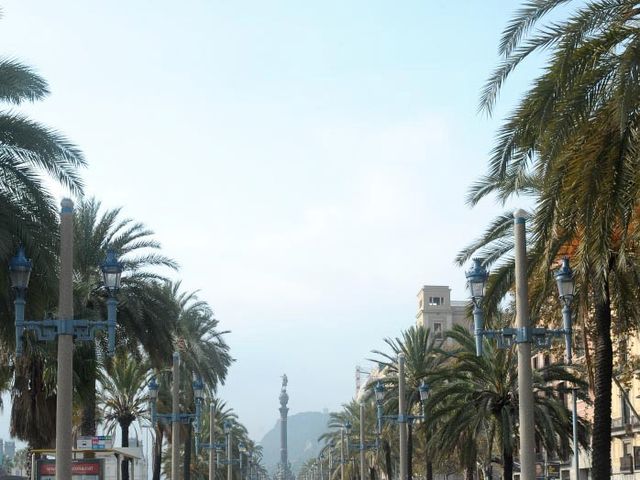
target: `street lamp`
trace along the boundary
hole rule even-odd
[[[352,424],[348,421],[345,422],[344,427],[346,434],[347,457],[350,457],[350,449],[352,448],[359,451],[360,473],[360,478],[365,478],[364,474],[365,458],[365,450],[378,449],[378,441],[370,443],[365,442],[364,421],[364,403],[361,402],[359,406],[360,407],[359,416],[359,431],[360,437],[359,442],[353,443],[350,441],[352,429]]]
[[[104,285],[108,293],[107,303],[107,321],[93,321],[67,318],[37,320],[33,321],[24,319],[25,315],[26,297],[32,266],[31,260],[26,258],[24,247],[21,246],[15,256],[10,259],[9,270],[11,285],[15,293],[14,306],[15,310],[16,342],[16,356],[20,357],[23,352],[23,344],[24,332],[28,330],[35,332],[37,339],[41,341],[53,341],[57,337],[63,335],[71,335],[75,340],[86,341],[92,341],[98,331],[108,331],[108,354],[112,356],[115,352],[115,336],[117,304],[116,294],[119,290],[122,267],[112,250],[107,251],[107,258],[101,266],[103,273]],[[105,269],[113,270],[114,274],[105,274]]]
[[[335,446],[335,441],[331,440],[331,441],[324,445],[320,451],[318,458],[320,467],[320,480],[324,480],[323,464],[325,459],[327,456],[326,452],[328,451],[328,464],[329,478],[331,478],[333,470],[333,449]]]
[[[398,415],[383,415],[383,404],[385,392],[383,385],[379,380],[373,388],[377,404],[377,411],[378,435],[382,432],[382,426],[384,421],[392,421],[398,424],[399,428],[400,471],[400,480],[407,480],[408,475],[407,460],[408,462],[407,427],[407,423],[412,421],[425,419],[424,405],[424,401],[428,397],[429,389],[426,383],[422,382],[419,388],[419,393],[423,408],[423,415],[407,415],[406,410],[406,396],[405,392],[406,388],[405,369],[405,355],[401,352],[398,356],[398,398],[399,402]]]
[[[53,341],[57,339],[58,347],[57,362],[56,447],[56,478],[71,478],[72,447],[73,340],[92,341],[98,331],[108,331],[108,354],[113,356],[115,349],[116,309],[117,305],[116,295],[120,286],[120,279],[123,268],[112,251],[108,252],[107,259],[101,266],[105,286],[108,292],[107,307],[107,321],[92,321],[73,318],[73,201],[66,198],[61,201],[60,226],[60,259],[58,319],[25,320],[26,295],[33,263],[26,256],[24,248],[20,247],[17,254],[9,261],[9,272],[11,284],[14,291],[16,356],[20,357],[23,352],[23,338],[25,330],[32,330],[39,341]]]
[[[484,329],[482,305],[488,274],[480,259],[473,259],[473,265],[466,273],[467,280],[473,306],[474,329],[476,344],[476,355],[481,356],[483,352],[483,337],[496,338],[499,348],[510,347],[514,342],[517,346],[518,362],[518,375],[520,443],[521,479],[526,480],[535,480],[535,435],[533,413],[533,394],[531,360],[531,352],[532,344],[539,348],[550,348],[553,337],[564,337],[565,342],[567,363],[571,364],[572,336],[571,305],[574,295],[575,286],[568,258],[563,259],[562,266],[556,273],[555,277],[560,298],[563,304],[563,329],[532,328],[529,316],[526,256],[526,241],[525,226],[527,214],[524,210],[517,210],[514,215],[515,276],[516,282],[516,328],[504,328],[497,330]],[[573,390],[573,437],[576,466],[576,480],[578,479],[577,448],[576,388]]]
[[[575,290],[575,282],[573,272],[569,264],[569,260],[566,256],[562,261],[562,265],[555,275],[560,300],[563,304],[562,314],[563,316],[563,327],[568,332],[566,336],[566,360],[568,365],[572,365],[572,330],[571,307],[574,298]],[[575,480],[579,480],[579,451],[577,425],[577,394],[578,388],[574,385],[572,389],[572,428],[574,459],[574,468]]]
[[[234,459],[232,449],[232,424],[230,420],[225,420],[223,424],[223,430],[226,437],[227,460],[221,460],[219,463],[223,465],[227,465],[227,480],[232,480],[232,464],[239,464],[242,470],[242,450],[244,450],[244,445],[241,441],[238,446],[239,448],[239,458]]]
[[[210,421],[209,443],[200,443],[198,438],[196,436],[196,455],[200,448],[207,450],[209,450],[209,480],[215,480],[215,472],[217,461],[217,452],[224,450],[224,443],[215,443],[215,404],[212,402],[209,407],[209,423]]]
[[[178,478],[179,466],[179,428],[181,423],[193,423],[196,434],[196,452],[198,448],[198,435],[200,430],[201,420],[201,408],[203,397],[204,385],[198,376],[192,383],[196,408],[196,412],[192,414],[179,412],[180,357],[179,352],[174,352],[172,358],[173,358],[172,379],[172,413],[157,413],[157,403],[159,387],[155,377],[152,377],[148,387],[151,416],[151,420],[153,425],[159,422],[163,422],[171,425],[172,429],[172,453],[171,478]]]

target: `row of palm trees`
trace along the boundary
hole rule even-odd
[[[640,277],[640,192],[639,171],[640,85],[638,81],[640,33],[638,3],[631,0],[593,0],[588,2],[565,0],[537,0],[524,3],[504,30],[499,47],[501,62],[489,79],[482,93],[481,110],[491,115],[502,85],[529,56],[543,61],[543,67],[501,125],[489,161],[487,174],[473,185],[467,199],[472,206],[491,195],[503,202],[525,196],[533,207],[530,220],[529,253],[532,317],[544,316],[550,287],[547,280],[550,267],[561,255],[570,255],[579,290],[574,312],[583,337],[589,385],[594,401],[591,447],[591,472],[594,480],[609,479],[611,471],[611,421],[612,379],[630,365],[625,360],[629,342],[619,341],[638,330],[640,307],[636,294]],[[473,256],[481,257],[493,270],[486,299],[490,311],[495,312],[513,287],[514,272],[510,214],[495,219],[480,238],[461,253],[457,259],[463,263]]]
[[[570,254],[578,288],[573,310],[583,346],[586,370],[583,374],[593,401],[593,423],[590,437],[591,473],[595,480],[608,479],[611,471],[611,382],[633,363],[624,361],[628,354],[629,342],[621,341],[639,329],[640,307],[636,293],[640,277],[640,155],[640,93],[639,28],[640,9],[634,0],[538,0],[523,3],[504,30],[499,45],[500,62],[482,90],[480,110],[491,115],[504,82],[530,56],[542,61],[543,67],[499,127],[486,174],[471,187],[467,200],[473,206],[490,195],[504,203],[524,197],[531,206],[528,263],[532,317],[553,323],[549,310],[550,289],[549,270],[560,257]],[[499,327],[500,308],[514,289],[513,216],[508,212],[495,218],[480,237],[458,254],[459,265],[476,256],[492,271],[484,303],[489,317],[496,319],[490,327]],[[500,413],[502,430],[495,429],[501,444],[503,466],[508,470],[510,445],[517,440],[517,429],[509,430],[509,409],[516,406],[517,391],[508,397],[477,406]],[[470,431],[454,426],[467,418],[477,418],[475,409],[461,409],[452,419],[449,435],[438,435],[435,429],[425,451],[437,441],[444,442],[454,438],[457,443],[470,438]],[[495,448],[490,434],[482,446],[461,449],[469,455],[458,460],[469,472],[472,458]],[[427,404],[456,398],[484,370],[468,371],[466,381],[451,396],[435,392]],[[549,425],[538,433],[539,441],[557,439],[562,445],[562,437]],[[509,392],[513,377],[505,377],[500,391]],[[476,427],[492,432],[483,419]],[[435,409],[425,426],[439,417]],[[483,368],[489,369],[498,364],[497,359]],[[465,343],[453,338],[461,350]],[[438,462],[437,448],[431,452]]]
[[[369,388],[379,381],[386,385],[382,411],[385,416],[397,415],[398,409],[398,354],[405,354],[406,410],[417,419],[408,423],[408,478],[421,477],[432,480],[434,472],[445,474],[464,472],[466,478],[473,479],[479,471],[483,478],[491,478],[493,469],[501,470],[503,479],[512,479],[518,443],[518,407],[517,362],[515,350],[497,348],[490,340],[485,340],[483,356],[476,356],[474,335],[467,329],[457,325],[441,339],[434,337],[426,327],[414,326],[403,332],[399,337],[385,339],[386,351],[374,350],[376,369],[368,383]],[[367,450],[368,475],[372,478],[395,478],[399,459],[397,425],[386,422],[380,430],[377,425],[376,402],[371,387],[359,397],[344,405],[342,411],[331,413],[328,429],[320,438],[324,445],[322,458],[309,460],[300,473],[318,480],[319,462],[323,462],[324,478],[341,480],[340,452],[349,451],[351,456],[344,466],[346,479],[359,477],[358,451],[359,433],[353,438],[345,438],[342,429],[349,422],[354,432],[359,432],[360,421],[359,406],[364,402],[365,443],[375,447]],[[571,413],[566,404],[565,398],[575,384],[581,399],[589,401],[586,386],[579,371],[561,363],[551,363],[534,370],[534,410],[536,441],[540,453],[564,462],[572,455],[572,434]],[[589,422],[579,418],[579,440],[583,447],[588,447]],[[423,405],[419,400],[418,389],[424,381],[429,387],[430,393]]]
[[[75,212],[74,229],[74,309],[77,317],[91,320],[106,318],[106,295],[100,287],[101,278],[99,268],[108,248],[115,250],[124,268],[119,296],[116,357],[106,355],[106,338],[98,337],[95,342],[76,343],[74,355],[74,432],[78,435],[94,435],[102,424],[108,432],[120,427],[123,446],[127,446],[131,429],[148,420],[146,387],[152,375],[171,383],[166,374],[174,351],[180,351],[185,379],[197,374],[204,382],[206,402],[213,401],[216,390],[224,382],[233,361],[225,337],[228,332],[221,330],[210,306],[193,292],[183,291],[180,282],[170,279],[178,269],[177,262],[162,253],[161,246],[151,230],[142,223],[125,216],[121,208],[105,209],[97,199],[85,196],[80,170],[87,162],[82,152],[60,133],[39,124],[12,109],[43,98],[48,94],[47,82],[32,69],[16,60],[0,59],[0,99],[7,107],[0,111],[0,263],[7,263],[21,244],[34,262],[26,314],[31,319],[53,317],[57,308],[59,221],[56,202],[48,186],[57,185],[79,199]],[[25,336],[24,355],[16,358],[12,298],[7,276],[0,276],[0,392],[11,392],[11,435],[27,443],[30,448],[52,448],[55,442],[56,366],[53,344],[39,341],[29,335]],[[184,478],[204,478],[200,473],[204,452],[192,452],[192,426],[186,424],[183,439]],[[216,428],[222,432],[222,421],[232,421],[235,437],[261,456],[232,409],[217,400]],[[164,463],[162,451],[171,440],[170,431],[162,423],[155,428],[154,479],[158,479]],[[189,388],[183,388],[182,411],[192,411],[194,400]],[[128,471],[125,464],[122,479],[128,480]],[[160,405],[167,393],[160,390]],[[204,414],[205,432],[209,420]]]

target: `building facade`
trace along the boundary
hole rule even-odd
[[[611,445],[612,471],[614,478],[629,478],[640,479],[640,418],[639,414],[640,408],[640,380],[634,375],[625,380],[614,377],[612,384],[612,441]],[[628,358],[640,358],[640,339],[635,337],[629,340]]]
[[[429,329],[432,334],[437,338],[443,338],[445,332],[452,329],[454,325],[459,325],[467,328],[471,328],[472,323],[467,314],[468,301],[459,301],[451,300],[451,289],[447,286],[442,286],[424,285],[417,294],[418,306],[418,311],[416,315],[416,324]]]

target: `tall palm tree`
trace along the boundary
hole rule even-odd
[[[218,327],[219,323],[207,302],[198,299],[197,292],[181,292],[181,282],[177,282],[165,282],[164,288],[167,295],[174,300],[178,308],[178,314],[173,333],[173,340],[176,350],[180,352],[183,366],[190,372],[200,377],[206,386],[213,390],[223,384],[233,359],[229,353],[229,347],[224,338],[228,331],[220,331]]]
[[[51,246],[52,232],[57,230],[57,207],[46,183],[49,179],[63,186],[74,194],[81,194],[83,186],[77,171],[86,164],[81,151],[56,131],[43,126],[16,112],[5,108],[0,113],[0,257],[6,259],[14,253],[17,237],[27,245],[32,253],[45,240],[44,245]],[[43,99],[49,92],[47,82],[32,69],[15,60],[3,58],[0,62],[0,102],[14,106]]]
[[[0,112],[0,262],[5,264],[14,253],[18,244],[23,243],[34,263],[27,314],[31,318],[44,318],[47,313],[52,311],[55,300],[58,229],[57,207],[47,185],[51,181],[62,186],[72,194],[81,194],[83,186],[78,174],[79,169],[85,165],[84,155],[62,135],[31,120],[22,114],[4,107]],[[55,404],[55,391],[45,377],[46,366],[44,349],[36,347],[37,351],[29,351],[23,358],[16,360],[12,392],[11,434],[22,440],[28,441],[31,447],[46,447],[51,445],[54,429],[45,428],[53,419],[51,406]],[[13,107],[44,98],[49,92],[47,82],[30,68],[15,60],[3,58],[0,62],[0,102]],[[7,352],[13,349],[13,309],[6,276],[1,276],[0,284],[0,341]]]
[[[206,391],[209,396],[223,383],[233,359],[223,335],[229,332],[218,330],[218,321],[207,303],[197,298],[197,292],[181,292],[181,282],[164,281],[156,285],[166,307],[165,315],[173,315],[171,335],[172,350],[180,352],[181,361],[181,377],[183,381],[183,408],[187,411],[195,411],[195,405],[190,384],[192,376],[199,377],[203,382]],[[189,423],[181,436],[185,441],[184,470],[188,473],[191,460],[192,428]],[[164,357],[158,361],[169,366],[171,358],[170,352],[160,352]]]
[[[481,453],[481,439],[488,450],[485,458],[490,464],[494,442],[498,445],[501,454],[505,480],[512,478],[514,454],[518,430],[517,354],[511,349],[498,349],[492,342],[486,341],[483,356],[476,356],[474,335],[464,328],[456,326],[446,335],[457,344],[452,350],[442,351],[442,355],[451,359],[432,376],[434,391],[426,403],[430,413],[426,420],[427,428],[434,428],[433,441],[441,452],[457,451],[460,456],[461,464],[465,465],[468,477],[472,477],[477,458]],[[557,454],[562,458],[567,458],[571,449],[571,415],[564,403],[564,397],[570,390],[564,384],[573,383],[582,388],[582,396],[586,399],[584,392],[586,383],[574,375],[565,365],[557,364],[534,371],[534,418],[537,441],[548,454]],[[587,442],[587,422],[580,418],[579,437],[585,447]]]
[[[360,402],[364,403],[364,418],[365,444],[371,444],[373,439],[366,437],[367,432],[376,432],[377,425],[376,408],[375,404],[368,399],[355,399],[343,405],[339,412],[331,412],[327,426],[328,430],[321,435],[318,440],[323,442],[335,459],[339,457],[341,449],[344,446],[345,460],[349,462],[345,466],[348,479],[359,475],[359,468],[354,465],[357,460],[358,450],[354,447],[359,445],[360,441],[359,435],[360,427]],[[379,452],[369,450],[366,454],[373,463],[373,470],[383,464],[383,455],[379,455]],[[340,464],[334,460],[332,469],[329,474],[330,478],[339,476]],[[382,443],[388,443],[388,437],[392,429],[386,429],[378,439]],[[342,430],[347,423],[351,425],[351,434],[347,435],[345,430],[344,445],[342,444]]]
[[[498,132],[497,143],[491,156],[488,175],[475,185],[471,193],[472,203],[493,192],[503,199],[535,189],[536,207],[532,224],[539,251],[549,265],[561,246],[570,245],[580,285],[579,315],[593,318],[592,339],[595,354],[593,386],[595,403],[592,443],[593,457],[592,472],[596,480],[608,478],[611,470],[610,444],[611,432],[611,386],[613,363],[611,328],[621,332],[638,318],[639,309],[633,293],[638,275],[637,255],[639,230],[638,140],[640,89],[637,80],[637,50],[640,40],[637,35],[638,3],[628,0],[595,0],[587,3],[558,0],[542,0],[525,4],[505,28],[500,44],[501,64],[490,78],[483,93],[481,106],[490,113],[503,82],[517,66],[532,54],[544,49],[548,53],[545,67]],[[546,20],[546,14],[564,5],[563,19]]]
[[[129,429],[133,422],[140,419],[146,414],[147,408],[146,388],[151,372],[147,363],[140,358],[128,353],[120,352],[102,372],[99,378],[101,386],[100,395],[100,405],[104,412],[107,431],[112,432],[118,424],[120,428],[122,447],[129,447]],[[123,480],[129,480],[128,461],[121,464]]]
[[[420,409],[420,398],[418,392],[422,383],[428,383],[431,375],[438,369],[443,357],[439,355],[437,347],[440,341],[430,334],[430,330],[422,326],[413,326],[402,332],[401,336],[393,339],[387,337],[384,341],[390,349],[391,353],[376,350],[372,351],[379,356],[376,361],[387,375],[388,382],[393,386],[392,392],[397,392],[397,383],[398,367],[397,360],[400,353],[405,354],[405,379],[407,391],[407,412],[423,413]],[[408,422],[408,477],[412,478],[413,464],[413,424]],[[433,480],[433,467],[429,455],[428,448],[424,449],[425,473],[427,480]],[[421,429],[423,433],[425,447],[429,444],[429,430],[422,424]]]
[[[123,217],[121,208],[103,209],[100,202],[94,198],[82,199],[76,209],[74,224],[74,292],[75,310],[79,316],[97,319],[105,318],[107,294],[102,287],[100,265],[105,259],[108,248],[115,251],[124,267],[121,288],[119,293],[118,332],[121,346],[133,352],[140,345],[153,361],[158,359],[159,352],[172,352],[171,328],[167,328],[172,322],[157,286],[157,281],[162,279],[157,268],[177,269],[176,263],[160,253],[160,243],[153,238],[153,232],[139,222]],[[76,390],[83,406],[81,433],[85,435],[95,435],[95,411],[96,401],[95,392],[99,358],[105,358],[106,344],[103,338],[94,343],[77,344],[74,366],[78,380]],[[102,350],[101,355],[96,355],[96,345]]]

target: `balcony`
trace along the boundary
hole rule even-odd
[[[631,435],[635,432],[640,430],[640,421],[634,416],[629,417],[631,418],[626,419],[620,418],[622,417],[612,419],[612,426],[611,428],[612,436],[617,437],[621,437]]]

